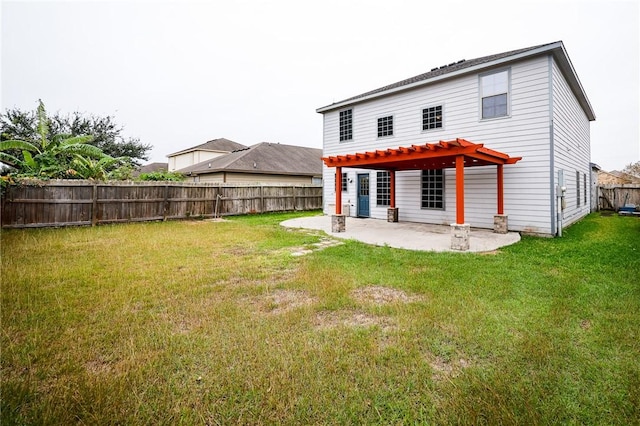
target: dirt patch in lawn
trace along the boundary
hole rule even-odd
[[[310,305],[316,302],[316,298],[312,297],[306,291],[292,290],[274,290],[265,295],[251,299],[251,302],[259,312],[270,315],[276,315],[291,311],[297,308]]]
[[[377,326],[386,331],[393,329],[394,325],[389,317],[377,316],[358,311],[338,311],[332,312],[324,311],[317,314],[314,322],[317,328],[322,329],[330,329],[339,327],[368,328]]]
[[[433,370],[433,379],[437,381],[449,378],[454,378],[461,374],[462,370],[471,366],[473,364],[468,359],[464,358],[446,359],[437,355],[436,357],[429,357],[429,364]]]
[[[398,303],[409,303],[415,301],[420,300],[420,297],[414,295],[410,295],[401,290],[376,285],[372,286],[363,287],[353,290],[351,294],[358,302],[365,303],[383,304]]]

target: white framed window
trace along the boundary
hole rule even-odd
[[[377,206],[390,206],[390,171],[383,171],[381,172],[377,172],[376,194]]]
[[[480,80],[481,104],[481,115],[482,119],[488,119],[507,116],[509,115],[509,98],[510,76],[509,70],[504,70],[493,73],[481,75]]]
[[[353,112],[352,108],[347,110],[341,111],[339,113],[339,132],[340,142],[354,139],[353,138]]]
[[[348,190],[348,174],[345,172],[343,172],[342,175],[342,182],[341,180],[342,188],[342,192],[347,192]]]
[[[436,170],[422,170],[421,181],[421,207],[424,209],[434,209],[443,210],[444,208],[445,193],[444,178],[444,172],[441,168]]]
[[[378,118],[377,123],[377,135],[380,139],[380,137],[384,137],[393,136],[393,116],[382,117]]]
[[[424,131],[428,130],[439,129],[443,127],[443,108],[442,104],[437,106],[429,107],[422,109],[422,130]]]

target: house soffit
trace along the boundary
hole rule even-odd
[[[476,144],[459,138],[454,140],[390,149],[334,156],[322,157],[323,161],[327,167],[350,167],[366,169],[389,170],[399,171],[404,170],[419,170],[456,168],[456,157],[464,156],[464,167],[495,165],[514,164],[523,157],[511,157],[507,154],[484,147],[484,144]]]

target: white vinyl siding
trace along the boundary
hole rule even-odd
[[[552,233],[550,164],[552,153],[550,147],[551,105],[549,56],[525,59],[510,66],[509,116],[496,120],[481,120],[479,74],[470,74],[401,92],[394,95],[353,104],[353,140],[348,144],[338,144],[338,110],[324,113],[324,156],[337,155],[437,142],[460,137],[510,155],[524,157],[517,164],[504,166],[504,209],[509,218],[509,230],[548,235]],[[396,172],[396,205],[399,209],[399,220],[406,221],[445,224],[455,223],[456,194],[455,169],[444,169],[445,191],[445,210],[422,210],[420,201],[421,181],[421,170]],[[465,221],[475,227],[493,228],[493,215],[497,212],[497,177],[496,166],[465,168]],[[588,139],[589,122],[572,95],[568,101],[554,93],[554,98],[563,103],[553,117],[557,149],[564,149],[566,134],[577,125],[580,140]],[[422,109],[441,104],[446,111],[446,123],[444,128],[422,132]],[[389,115],[392,111],[394,119],[394,138],[377,139],[377,119]],[[566,167],[565,177],[575,177],[575,170],[587,172],[589,152],[580,147],[581,167],[556,160],[556,167]],[[375,201],[371,207],[371,218],[386,219],[386,208],[376,208]],[[335,203],[335,193],[332,184],[325,184],[324,197],[330,203]],[[324,167],[324,181],[332,180],[336,169]],[[564,114],[568,107],[573,118],[558,118],[556,114]],[[563,83],[555,86],[567,86],[562,76],[554,74],[554,79],[562,79]],[[371,171],[372,184],[377,174]],[[348,169],[357,173],[367,171]],[[560,72],[554,66],[554,73]]]
[[[590,194],[582,193],[584,186],[581,177],[590,172],[590,125],[587,117],[569,86],[566,82],[560,70],[554,62],[552,66],[553,80],[553,99],[554,103],[553,126],[555,168],[554,173],[556,177],[558,169],[563,171],[567,193],[565,198],[566,206],[563,212],[563,223],[565,227],[580,219],[590,212],[590,203],[588,197],[585,202],[578,202],[577,191],[583,200],[585,195],[590,198]]]

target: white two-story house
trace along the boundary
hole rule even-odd
[[[323,116],[323,170],[325,213],[386,219],[394,212],[396,220],[450,225],[466,223],[472,227],[494,228],[496,216],[508,217],[508,230],[540,235],[557,236],[562,229],[590,212],[590,122],[595,120],[595,115],[562,42],[555,42],[469,60],[458,61],[417,76],[317,109]]]

